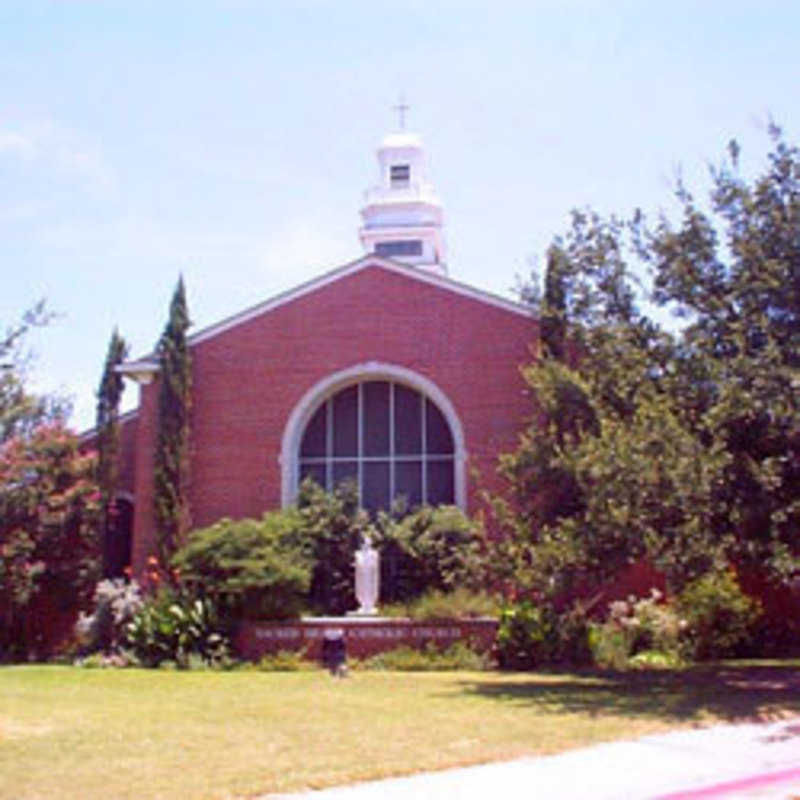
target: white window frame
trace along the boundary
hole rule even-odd
[[[466,453],[462,425],[453,405],[447,397],[432,381],[406,368],[385,363],[371,362],[344,369],[321,380],[306,392],[291,412],[283,433],[280,461],[282,481],[281,501],[284,508],[297,499],[300,457],[299,452],[303,435],[310,420],[320,405],[348,386],[369,381],[386,381],[405,385],[421,394],[436,406],[443,415],[450,429],[454,447],[453,455],[443,456],[443,460],[452,458],[454,463],[454,503],[466,512]],[[359,462],[359,479],[362,461],[369,457],[347,459]]]
[[[390,186],[400,188],[406,187],[410,185],[411,165],[408,163],[396,163],[389,166],[389,174]]]

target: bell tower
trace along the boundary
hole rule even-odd
[[[442,275],[447,275],[445,243],[443,233],[443,215],[441,203],[428,177],[424,147],[419,135],[405,131],[405,113],[408,108],[402,101],[395,108],[399,113],[400,131],[386,135],[378,147],[379,183],[365,191],[364,204],[360,212],[363,222],[358,235],[366,251]]]

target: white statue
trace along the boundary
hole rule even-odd
[[[379,554],[372,546],[369,534],[365,533],[362,540],[362,545],[355,555],[355,593],[360,605],[357,614],[368,615],[376,615],[376,605],[378,600],[380,575],[379,564]]]

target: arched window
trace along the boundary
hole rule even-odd
[[[363,380],[341,389],[325,399],[312,414],[302,434],[297,462],[300,480],[310,477],[329,491],[348,478],[357,483],[361,505],[369,510],[388,509],[395,498],[405,497],[409,505],[452,503],[456,502],[455,479],[456,456],[453,435],[443,413],[427,396],[405,384],[389,380]]]

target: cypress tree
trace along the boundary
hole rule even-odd
[[[190,324],[182,275],[172,297],[167,324],[157,346],[157,354],[160,368],[159,381],[158,428],[154,470],[154,510],[157,529],[159,557],[165,565],[179,545],[190,524],[190,515],[188,498],[190,434],[191,387],[191,362],[186,333]]]
[[[547,266],[545,276],[545,286],[540,321],[541,340],[545,353],[555,360],[565,360],[567,293],[567,266],[565,254],[560,248],[554,245],[549,248]]]
[[[122,376],[114,370],[124,361],[128,354],[128,345],[115,327],[110,339],[103,371],[97,394],[96,424],[98,457],[97,464],[97,481],[101,496],[101,531],[104,548],[104,573],[108,568],[108,541],[113,529],[114,499],[118,481],[119,465],[119,406],[124,387]]]

